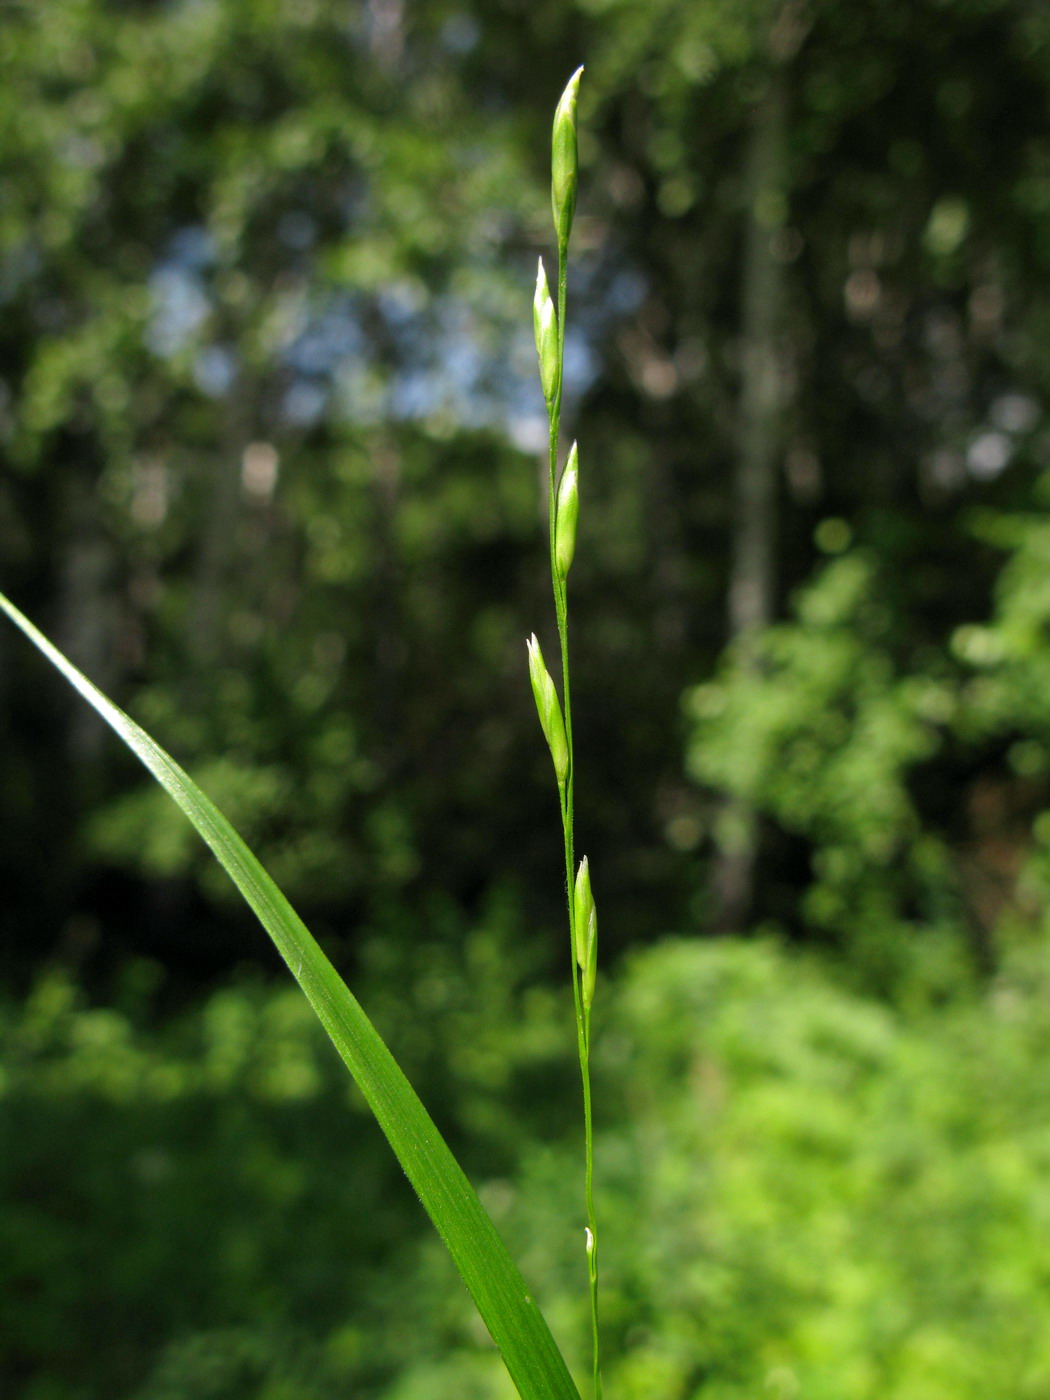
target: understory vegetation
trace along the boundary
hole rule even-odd
[[[800,1396],[831,1400],[978,1400],[990,1394],[1037,1399],[1050,1385],[1050,1098],[1050,961],[1043,951],[1014,956],[983,992],[931,1010],[900,1012],[845,991],[816,963],[768,942],[677,940],[635,954],[602,992],[609,1004],[594,1049],[599,1210],[605,1221],[606,1388],[622,1398]],[[91,1007],[60,972],[42,977],[23,1006],[4,1003],[0,1044],[0,1185],[6,1203],[0,1237],[4,1391],[31,1400],[83,1400],[102,1394],[149,1400],[324,1400],[349,1395],[397,1400],[506,1400],[513,1392],[504,1370],[380,1134],[297,989],[237,980],[153,1029],[161,970],[146,962],[125,967],[123,987],[108,1005]],[[579,1370],[586,1370],[586,1300],[578,1281],[578,1233],[565,1229],[579,1185],[573,1043],[560,996],[537,986],[523,963],[521,918],[505,902],[463,935],[461,958],[435,943],[418,945],[393,980],[382,942],[361,989],[472,1175]]]

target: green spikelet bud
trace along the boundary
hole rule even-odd
[[[574,216],[578,173],[578,157],[576,116],[577,96],[580,79],[583,70],[582,65],[573,75],[563,93],[555,113],[552,136],[552,203],[555,229],[559,244],[563,246],[568,243]]]
[[[596,910],[591,888],[588,858],[584,857],[580,863],[574,887],[574,924],[577,961],[582,974],[582,997],[584,1009],[589,1011],[593,998],[596,979],[597,941]]]
[[[546,403],[550,406],[554,398],[557,387],[559,357],[556,312],[549,292],[549,288],[541,257],[539,264],[533,307],[535,336],[541,383]]]
[[[566,578],[573,560],[575,549],[579,508],[578,487],[578,448],[574,441],[561,479],[557,497],[555,523],[555,557],[557,569],[562,580]]]
[[[567,779],[569,762],[567,741],[561,708],[552,678],[547,670],[537,638],[534,633],[527,642],[530,679],[542,729],[550,750],[559,786],[563,786]]]

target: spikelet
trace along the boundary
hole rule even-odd
[[[533,633],[527,644],[530,679],[542,729],[550,750],[559,786],[564,786],[568,777],[569,759],[565,728],[560,703],[551,677],[545,665],[537,638]]]
[[[575,549],[579,508],[578,485],[578,448],[574,440],[560,483],[557,497],[555,523],[555,561],[560,577],[564,581],[572,564]]]
[[[542,259],[540,257],[533,306],[534,328],[541,384],[548,409],[552,406],[558,386],[559,368],[559,351],[556,313],[550,294]]]
[[[582,65],[570,79],[557,106],[552,130],[552,203],[555,231],[561,248],[568,243],[574,216],[578,175],[578,155],[576,117],[577,96],[582,69]]]
[[[588,858],[584,856],[580,863],[575,882],[574,895],[574,922],[576,959],[582,974],[581,983],[582,1002],[585,1010],[589,1010],[593,1000],[596,978],[597,944],[597,929],[596,910],[591,887]]]

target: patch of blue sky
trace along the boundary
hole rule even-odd
[[[193,368],[193,377],[199,389],[208,396],[214,398],[223,397],[232,387],[237,376],[238,366],[237,357],[231,348],[220,345],[212,345],[204,348],[195,358]]]
[[[452,418],[467,427],[492,426],[529,451],[545,440],[546,415],[538,383],[532,335],[511,294],[487,283],[431,297],[418,279],[406,278],[390,283],[368,300],[346,292],[306,299],[288,322],[288,341],[277,354],[277,363],[291,378],[281,402],[281,418],[297,427],[313,426],[327,415],[367,423]],[[205,228],[190,224],[172,235],[150,281],[151,312],[144,338],[151,351],[166,358],[199,346],[192,370],[199,389],[213,398],[229,392],[237,376],[237,361],[231,347],[202,344],[213,307],[205,279],[215,256],[214,242]],[[645,281],[637,271],[614,260],[607,252],[603,258],[580,260],[571,307],[565,358],[565,405],[569,416],[596,377],[611,323],[633,313],[645,298]],[[293,241],[308,241],[305,223],[293,231]]]
[[[163,262],[195,270],[201,270],[212,265],[216,256],[216,249],[214,237],[204,225],[186,225],[175,231],[169,238]]]
[[[427,296],[425,288],[418,282],[402,278],[379,290],[376,295],[376,306],[390,330],[411,330],[417,326],[427,306]]]
[[[147,347],[160,357],[173,357],[193,342],[211,312],[211,303],[197,275],[176,263],[161,263],[150,277],[150,315],[144,335]]]
[[[314,427],[321,421],[328,411],[330,396],[327,386],[305,379],[296,379],[285,392],[281,404],[281,415],[286,422],[295,427],[302,429]]]
[[[425,369],[419,368],[395,375],[388,393],[388,407],[392,418],[407,421],[423,420],[432,416],[445,406],[441,384],[435,375]]]
[[[365,353],[366,346],[359,313],[350,301],[341,300],[308,319],[304,327],[282,353],[282,362],[299,375],[330,375],[341,361]]]

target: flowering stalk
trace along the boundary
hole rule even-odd
[[[542,260],[539,264],[533,309],[540,378],[549,417],[549,537],[551,574],[560,645],[562,677],[562,704],[559,708],[556,692],[534,636],[528,646],[530,675],[541,723],[556,769],[563,831],[574,1003],[582,1081],[585,1140],[585,1197],[587,1221],[585,1240],[591,1309],[594,1393],[597,1400],[602,1396],[598,1316],[598,1241],[593,1192],[593,1133],[589,1061],[591,1008],[596,984],[597,923],[587,857],[576,867],[574,847],[574,766],[568,641],[567,578],[574,557],[579,506],[579,464],[577,444],[573,443],[559,484],[557,466],[564,363],[568,246],[574,217],[578,176],[576,109],[581,68],[571,78],[557,106],[552,131],[552,207],[558,254],[557,309],[552,301]]]

